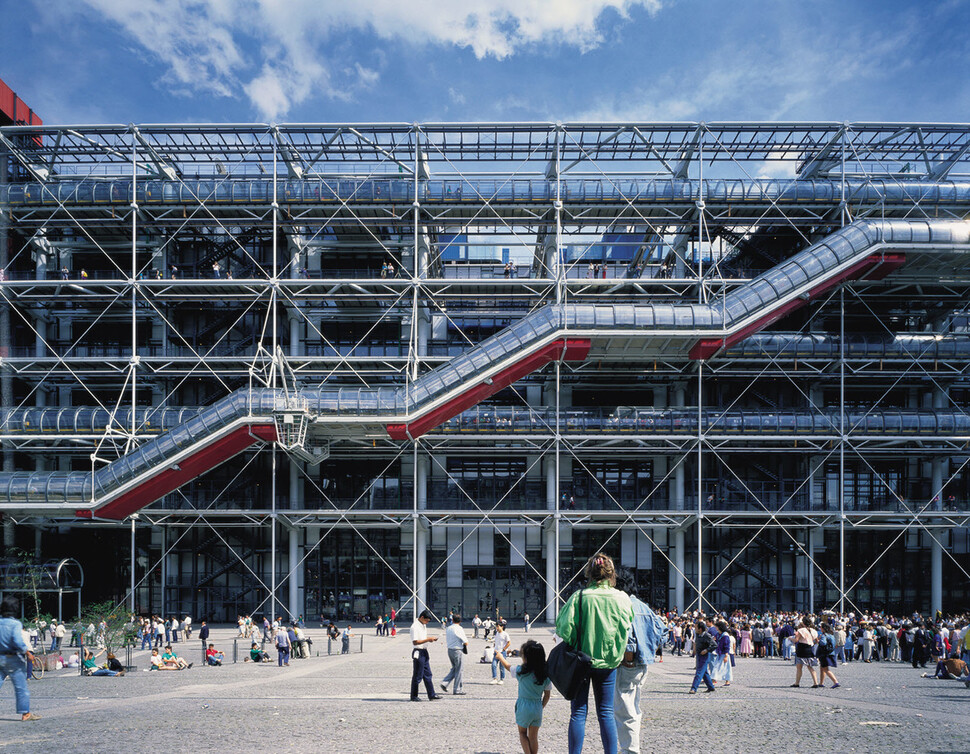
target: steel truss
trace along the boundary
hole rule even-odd
[[[164,410],[207,405],[239,388],[407,385],[530,312],[561,304],[715,303],[796,252],[859,219],[962,220],[970,213],[970,127],[965,124],[804,123],[620,124],[434,124],[12,127],[0,131],[0,269],[4,472],[94,470],[174,428]],[[843,283],[763,331],[698,362],[663,346],[646,356],[640,340],[615,338],[605,355],[575,363],[559,359],[418,439],[396,440],[379,430],[325,437],[327,458],[288,455],[267,441],[132,516],[129,603],[141,609],[232,618],[231,612],[352,613],[419,606],[473,611],[484,590],[496,595],[487,607],[551,618],[593,547],[648,571],[652,602],[680,607],[861,607],[878,602],[900,609],[957,609],[970,603],[968,402],[970,253],[962,247],[912,255],[884,280]],[[48,537],[65,519],[6,509],[5,544],[31,529]],[[56,408],[72,422],[31,423],[29,409]],[[75,538],[118,523],[69,521]],[[365,575],[343,565],[343,546],[367,564]],[[80,408],[99,409],[108,419],[99,427]],[[519,263],[510,275],[502,247]],[[764,430],[743,431],[752,415]]]

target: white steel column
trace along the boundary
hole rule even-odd
[[[943,583],[942,571],[943,549],[938,537],[946,535],[943,529],[926,531],[927,537],[932,534],[931,545],[931,615],[935,617],[936,613],[942,610],[942,595]],[[931,508],[934,512],[942,510],[943,488],[943,460],[937,458],[932,461],[932,490],[933,498]]]
[[[136,565],[136,524],[137,514],[133,514],[130,518],[130,582],[129,605],[129,611],[134,615],[136,606],[135,597],[136,579],[135,575]]]
[[[838,495],[839,517],[839,592],[838,613],[845,613],[845,526],[846,522],[845,511],[845,375],[845,296],[844,287],[840,287],[840,375],[839,388],[840,392],[839,405],[840,412],[839,427],[840,438],[839,443],[839,486]]]
[[[814,589],[814,561],[818,529],[814,527],[809,527],[806,531],[806,554],[802,557],[804,578],[807,580],[808,596],[808,613],[814,613],[815,598]]]
[[[545,621],[554,622],[557,614],[556,593],[556,552],[557,540],[555,528],[557,524],[555,517],[555,513],[557,506],[557,494],[556,461],[554,457],[547,456],[544,460],[546,481],[546,509],[553,512],[553,516],[548,520],[544,532],[544,544],[546,564],[545,585]]]
[[[423,518],[416,514],[414,521],[414,565],[414,588],[416,593],[415,618],[427,605],[427,567],[428,531]],[[415,498],[417,511],[423,511],[427,509],[427,492],[429,465],[429,458],[425,455],[421,455],[416,448],[415,461]]]
[[[558,610],[556,588],[557,573],[556,568],[557,560],[556,551],[558,539],[556,528],[557,526],[556,519],[553,517],[545,531],[546,575],[546,599],[545,620],[551,623],[555,621]]]
[[[300,598],[300,591],[299,574],[302,568],[300,560],[300,528],[291,524],[288,529],[288,609],[290,617],[295,619],[303,613]],[[300,498],[301,487],[300,470],[296,459],[290,458],[289,473],[289,502],[291,510],[302,509]]]
[[[674,531],[673,566],[675,570],[674,593],[674,602],[679,611],[683,612],[686,608],[685,599],[685,580],[683,575],[685,564],[684,554],[685,550],[685,533],[683,529],[679,527]]]
[[[164,525],[161,525],[161,552],[160,565],[161,585],[160,606],[161,608],[160,615],[163,616],[167,615],[167,591],[166,587],[167,583],[168,565],[168,541],[167,530]]]
[[[6,291],[2,291],[2,301],[0,301],[0,358],[0,396],[0,407],[7,409],[13,408],[14,404],[12,372],[6,357],[10,354],[11,332],[10,306],[7,301]],[[0,270],[6,273],[9,262],[9,232],[8,228],[9,214],[5,206],[0,206]],[[11,555],[10,550],[15,546],[15,530],[13,520],[8,515],[4,519],[3,543],[5,555]],[[5,195],[1,188],[8,182],[8,155],[5,147],[0,144],[0,196]],[[14,472],[14,455],[9,443],[4,443],[3,458],[3,472]]]
[[[698,392],[697,401],[697,425],[698,429],[697,444],[697,575],[698,610],[703,610],[703,458],[703,368],[704,362],[699,360],[698,365],[697,388]],[[702,251],[698,249],[699,259]],[[703,291],[703,285],[701,281],[701,288]]]
[[[935,617],[938,612],[942,610],[942,557],[943,553],[941,544],[934,538],[931,547],[931,615]]]

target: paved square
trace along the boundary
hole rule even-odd
[[[514,754],[520,751],[513,719],[516,681],[490,686],[490,666],[477,663],[486,643],[472,639],[465,672],[465,697],[450,696],[436,703],[408,704],[410,669],[408,637],[378,638],[370,628],[364,632],[364,654],[292,660],[289,668],[266,665],[243,663],[212,669],[199,666],[200,641],[177,645],[180,654],[197,663],[190,671],[147,674],[147,651],[134,655],[140,670],[122,678],[83,678],[63,670],[31,684],[32,709],[44,718],[36,723],[19,723],[9,682],[0,687],[0,752],[47,751],[191,751],[464,752]],[[651,666],[644,687],[642,752],[679,750],[756,751],[952,752],[970,750],[970,691],[958,682],[923,679],[908,664],[854,663],[837,669],[842,689],[791,689],[795,668],[779,660],[738,659],[734,684],[713,694],[686,695],[692,673],[692,659],[666,656],[664,663]],[[565,752],[568,703],[553,693],[539,736],[543,751]],[[443,640],[430,649],[436,685],[448,668]],[[230,653],[235,630],[213,630],[216,646]],[[587,752],[601,751],[593,715],[587,724]],[[326,652],[326,638],[321,630],[310,630],[316,649]],[[550,629],[536,629],[529,635],[552,647]],[[524,639],[523,630],[511,630],[514,647]]]

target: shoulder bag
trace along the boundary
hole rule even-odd
[[[581,650],[582,640],[583,610],[583,590],[580,590],[577,611],[578,616],[575,634],[577,647],[573,647],[564,639],[551,650],[547,662],[547,674],[552,683],[565,699],[572,700],[576,695],[580,686],[589,678],[592,667],[592,658]]]

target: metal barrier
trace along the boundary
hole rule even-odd
[[[332,638],[328,636],[327,643],[327,656],[333,655],[334,651],[332,645],[339,645],[339,651],[336,651],[337,654],[343,654],[342,647],[342,640],[338,641],[333,640]],[[360,634],[359,653],[363,653],[364,649],[363,648],[364,635]],[[347,654],[351,653],[349,649],[349,641],[348,643],[348,650]]]

